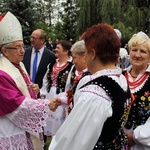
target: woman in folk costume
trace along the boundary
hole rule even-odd
[[[130,39],[128,43],[130,59],[131,66],[128,67],[124,72],[126,78],[130,88],[132,94],[134,95],[135,99],[133,105],[131,106],[131,110],[129,116],[126,126],[127,131],[127,135],[129,140],[130,149],[133,150],[148,150],[150,149],[150,145],[149,140],[146,136],[150,134],[149,132],[150,132],[146,127],[144,132],[143,128],[140,133],[139,131],[142,126],[140,125],[144,125],[150,115],[150,64],[149,66],[150,60],[150,39],[144,32],[140,32],[138,33],[133,35],[131,39]],[[147,133],[144,136],[143,133]]]
[[[87,71],[87,67],[85,61],[85,44],[83,40],[80,40],[73,44],[72,48],[71,46],[71,51],[73,59],[73,64],[75,65],[73,65],[68,77],[66,89],[64,96],[64,99],[63,101],[64,103],[66,98],[66,103],[68,106],[68,112],[69,114],[72,109],[74,104],[73,97],[78,83],[81,78],[85,76],[90,74],[91,73]]]
[[[132,100],[130,91],[125,78],[121,73],[121,69],[115,65],[118,60],[120,44],[120,41],[117,36],[115,32],[111,26],[106,24],[97,24],[89,28],[83,33],[82,38],[85,42],[85,60],[88,70],[92,75],[84,76],[79,82],[77,86],[76,91],[74,95],[74,106],[71,112],[66,119],[56,134],[53,138],[49,148],[49,150],[101,150],[118,150],[125,149],[127,145],[126,137],[123,130],[130,108]]]
[[[46,73],[43,79],[43,84],[41,90],[40,88],[40,92],[41,96],[43,96],[47,98],[57,98],[61,99],[61,93],[65,92],[67,77],[68,79],[68,75],[73,64],[72,63],[72,59],[70,50],[71,46],[72,46],[70,42],[65,40],[61,40],[59,41],[58,42],[55,51],[55,56],[57,57],[56,61],[55,61],[50,64],[49,65]],[[53,114],[52,114],[50,110],[49,116],[46,121],[47,125],[48,126],[44,127],[44,134],[47,136],[53,136],[62,124],[64,122],[66,115],[66,109],[63,104],[59,106]]]
[[[2,54],[0,58],[0,149],[3,150],[32,150],[34,149],[39,150],[43,149],[41,141],[39,139],[39,133],[43,133],[42,126],[46,125],[45,120],[47,117],[49,107],[54,110],[56,105],[57,107],[57,102],[53,102],[46,99],[42,100],[42,99],[35,100],[36,95],[39,91],[38,85],[32,83],[28,75],[22,62],[21,62],[23,58],[24,54],[24,48],[21,25],[17,19],[12,13],[8,12],[7,14],[0,16],[0,50]],[[33,139],[36,139],[38,148],[34,147],[31,139],[31,134]]]
[[[91,74],[87,71],[87,67],[85,61],[85,44],[83,40],[79,41],[78,41],[72,45],[71,49],[71,53],[73,58],[73,65],[70,71],[66,82],[66,86],[65,91],[60,94],[59,95],[61,99],[60,99],[62,104],[64,104],[64,107],[68,107],[67,111],[66,112],[68,116],[68,113],[72,110],[74,103],[73,98],[75,91],[77,85],[80,79],[86,75],[87,75]]]

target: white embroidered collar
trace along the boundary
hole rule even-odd
[[[100,71],[98,71],[92,75],[91,76],[91,80],[96,78],[100,76],[105,76],[103,75],[108,76],[120,76],[122,72],[121,68],[117,67],[116,69],[104,69]]]

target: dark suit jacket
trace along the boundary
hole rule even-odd
[[[47,70],[47,68],[48,64],[55,60],[55,56],[53,52],[46,48],[44,48],[44,50],[43,54],[41,58],[41,60],[39,64],[36,77],[35,82],[36,83],[39,85],[39,88],[43,87],[42,86],[43,78]],[[31,60],[32,48],[32,47],[25,49],[25,53],[24,57],[23,62],[28,73],[30,75]]]

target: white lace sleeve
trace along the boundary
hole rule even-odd
[[[111,101],[110,99],[102,90],[98,93],[94,93],[95,86],[91,88],[89,88],[91,92],[85,92],[87,91],[82,92],[81,90],[76,94],[74,98],[78,100],[75,101],[77,101],[74,107],[71,112],[53,138],[50,145],[49,150],[62,150],[60,149],[69,150],[92,150],[98,139],[101,133],[103,125],[107,118],[111,116],[112,114]]]
[[[25,99],[22,103],[15,111],[10,114],[7,115],[8,118],[15,124],[19,127],[28,132],[38,137],[39,133],[43,132],[42,127],[46,125],[45,120],[48,116],[47,113],[48,115],[49,106],[48,108],[49,100],[45,100],[41,99],[35,100],[27,98],[25,98]]]

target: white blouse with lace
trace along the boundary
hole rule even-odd
[[[16,110],[9,114],[0,118],[0,150],[29,150],[29,146],[31,146],[31,150],[33,146],[29,145],[28,146],[26,132],[38,137],[40,132],[41,133],[43,132],[42,127],[46,125],[45,120],[47,117],[48,112],[49,108],[48,109],[49,100],[40,100],[42,99],[35,100],[27,98],[25,98],[25,99],[22,103]]]
[[[74,107],[73,109],[61,127],[53,138],[49,148],[49,150],[93,150],[94,147],[101,133],[104,123],[106,119],[112,116],[112,108],[111,106],[112,102],[110,98],[106,92],[100,87],[97,85],[89,85],[81,89],[78,89],[83,85],[91,80],[103,75],[106,75],[110,77],[114,80],[121,86],[123,90],[127,91],[127,83],[125,78],[121,73],[121,69],[119,68],[117,69],[108,69],[96,72],[95,74],[86,76],[80,80],[80,81],[77,87],[76,92],[74,96]]]

